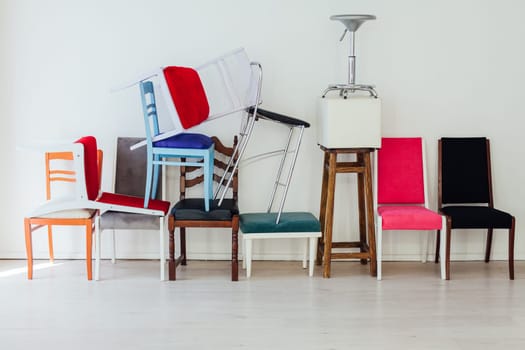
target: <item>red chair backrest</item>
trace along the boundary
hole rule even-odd
[[[425,203],[424,178],[423,165],[422,138],[382,138],[382,143],[381,148],[378,152],[378,181],[377,196],[379,204],[409,203],[418,204]]]
[[[184,67],[170,66],[163,69],[166,82],[182,126],[186,129],[190,128],[199,124],[207,119],[210,111],[208,102],[205,91],[198,73],[193,68]]]
[[[86,186],[87,195],[89,200],[94,200],[98,197],[100,189],[100,185],[99,170],[98,162],[97,145],[95,137],[91,136],[85,136],[75,142],[78,143],[83,144],[84,148],[84,166]]]

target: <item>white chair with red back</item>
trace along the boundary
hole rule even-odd
[[[383,232],[389,230],[402,230],[421,231],[440,230],[443,236],[446,226],[446,217],[428,209],[424,147],[422,138],[382,138],[381,147],[376,153],[374,170],[375,174],[374,178],[375,186],[374,197],[376,218],[377,280],[382,280],[382,256]],[[445,280],[445,266],[442,261],[441,268],[441,278]],[[443,239],[439,248],[444,251]],[[423,249],[425,256],[427,249]],[[426,261],[426,256],[421,260]]]
[[[160,221],[160,227],[164,228],[164,220],[169,210],[170,202],[158,200],[150,200],[148,208],[144,208],[144,198],[126,195],[100,191],[100,184],[97,157],[97,141],[92,135],[81,138],[74,142],[62,144],[43,146],[45,152],[71,152],[73,156],[73,168],[76,175],[75,190],[73,195],[55,200],[51,199],[36,208],[30,213],[31,217],[48,215],[66,210],[83,209],[97,210],[100,215],[106,212],[117,212],[132,213],[156,216]],[[98,279],[98,273],[100,257],[100,244],[98,224],[98,215],[95,221],[96,243],[96,259],[95,278]],[[161,279],[164,279],[165,254],[163,245],[164,239],[164,230],[161,230],[160,264],[161,268]]]

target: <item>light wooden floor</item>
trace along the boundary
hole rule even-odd
[[[452,262],[452,281],[439,280],[439,267],[431,263],[384,263],[384,281],[378,282],[368,275],[368,267],[355,262],[333,262],[331,279],[322,279],[320,267],[316,267],[315,277],[309,278],[298,262],[268,262],[254,261],[252,279],[246,280],[242,271],[239,283],[230,282],[228,262],[190,261],[188,266],[178,269],[179,280],[175,282],[158,282],[158,261],[119,261],[115,266],[105,260],[101,267],[101,281],[87,282],[84,261],[57,261],[54,266],[35,270],[33,281],[26,280],[24,260],[0,260],[0,349],[172,349],[327,349],[521,349],[525,349],[525,262],[516,262],[516,281],[508,281],[506,262]]]

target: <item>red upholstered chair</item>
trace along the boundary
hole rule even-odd
[[[381,148],[377,152],[375,159],[375,174],[376,190],[374,190],[376,211],[377,279],[382,280],[382,240],[383,232],[389,230],[406,230],[423,231],[444,229],[446,225],[446,217],[428,209],[425,162],[423,142],[421,138],[383,138]],[[441,263],[441,278],[445,279],[445,265]],[[440,244],[443,252],[444,244]]]
[[[54,200],[52,199],[47,201],[33,210],[28,217],[32,218],[52,215],[67,210],[76,210],[85,209],[98,211],[99,214],[109,211],[143,214],[156,216],[163,220],[168,212],[170,203],[166,201],[152,200],[148,208],[143,208],[144,198],[104,192],[101,193],[100,188],[99,170],[97,156],[97,146],[96,139],[91,136],[86,136],[81,138],[75,142],[63,144],[51,145],[45,147],[47,152],[69,152],[73,154],[71,162],[76,175],[75,190],[71,196]],[[32,268],[32,259],[28,248],[28,275],[31,276]]]

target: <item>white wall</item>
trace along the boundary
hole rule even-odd
[[[261,62],[264,68],[263,107],[307,120],[313,124],[306,134],[285,210],[319,211],[322,154],[315,142],[315,110],[317,98],[328,83],[345,82],[348,42],[338,43],[344,26],[328,19],[332,14],[367,13],[376,15],[378,20],[364,24],[357,34],[357,82],[375,84],[383,102],[383,133],[387,136],[422,136],[426,139],[431,203],[436,204],[436,140],[442,136],[487,136],[491,139],[496,206],[515,214],[517,221],[516,258],[525,258],[521,232],[525,229],[524,189],[518,182],[525,177],[525,165],[520,161],[525,143],[522,137],[525,63],[523,43],[525,24],[522,20],[525,4],[518,0],[483,1],[467,0],[284,1],[198,0],[191,1],[63,0],[0,0],[0,54],[2,120],[0,153],[4,165],[2,191],[4,195],[0,236],[0,258],[24,258],[23,215],[44,198],[42,161],[37,154],[15,151],[15,145],[39,139],[59,138],[68,139],[89,134],[95,135],[105,152],[103,189],[111,190],[114,143],[116,136],[142,136],[143,128],[138,92],[135,88],[111,94],[112,88],[160,65],[196,65],[236,47],[244,46],[252,59]],[[265,210],[272,175],[277,163],[273,158],[241,168],[241,211]],[[337,240],[356,239],[354,180],[351,175],[339,175],[336,198],[335,227]],[[189,243],[190,255],[196,258],[229,258],[229,232],[193,231]],[[119,256],[124,257],[156,257],[157,235],[125,232],[119,236]],[[389,234],[385,237],[384,254],[387,259],[417,259],[419,252],[418,232]],[[456,233],[453,243],[453,257],[460,259],[481,259],[484,235],[479,232]],[[61,257],[82,257],[84,249],[81,231],[61,230],[56,235],[56,256]],[[261,258],[296,259],[301,252],[295,242],[263,242],[255,248]],[[268,123],[258,125],[248,153],[269,148],[275,135],[280,136],[284,131]],[[230,118],[209,124],[200,130],[227,139],[238,129],[238,120]],[[506,255],[506,233],[497,231],[493,257],[505,259]],[[46,257],[45,239],[42,235],[34,240],[36,256]],[[170,178],[175,184],[175,173],[173,168]]]

